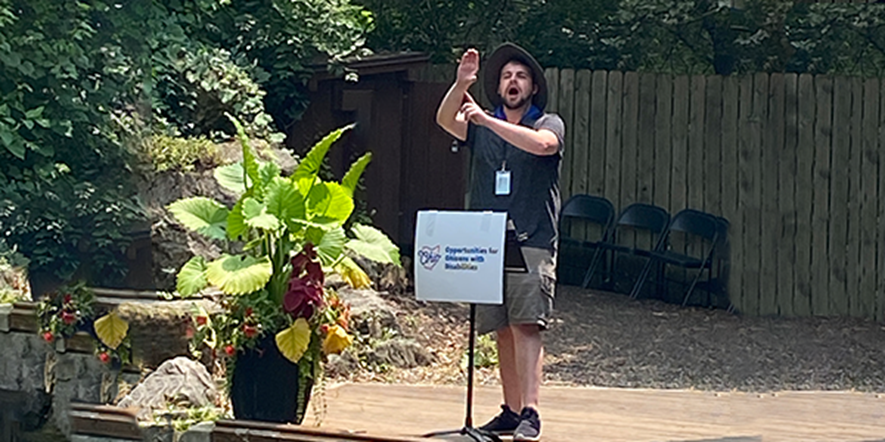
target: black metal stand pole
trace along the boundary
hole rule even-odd
[[[470,303],[469,335],[468,356],[467,402],[466,407],[465,428],[472,428],[472,415],[474,368],[475,334],[476,304]]]
[[[476,304],[470,303],[470,310],[468,349],[467,386],[466,409],[465,423],[464,427],[458,430],[453,430],[436,432],[425,434],[424,437],[437,437],[458,434],[466,436],[477,442],[501,442],[501,439],[496,435],[480,431],[472,426],[472,409],[474,384],[474,367]]]

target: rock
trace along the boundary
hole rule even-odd
[[[358,255],[354,260],[365,272],[373,283],[374,288],[379,291],[397,295],[405,293],[412,285],[405,266],[400,267],[393,264],[385,264],[372,261]],[[407,257],[403,259],[404,264],[409,261]]]
[[[360,370],[360,365],[358,357],[354,354],[352,350],[349,349],[340,354],[334,354],[329,356],[328,361],[325,366],[326,373],[331,377],[336,378],[334,377],[346,376]]]
[[[217,397],[217,389],[206,368],[200,364],[185,357],[178,357],[165,362],[154,372],[149,375],[142,383],[137,386],[117,404],[120,408],[136,407],[140,409],[137,416],[138,420],[151,420],[153,411],[165,409],[169,403],[181,405],[200,407],[213,404]]]
[[[342,300],[350,304],[351,308],[351,325],[353,329],[364,335],[378,339],[385,335],[385,330],[399,332],[401,328],[397,321],[398,308],[389,301],[382,298],[378,292],[370,289],[355,289],[343,288],[337,291]]]
[[[3,355],[0,359],[0,407],[3,411],[12,410],[12,418],[20,423],[23,430],[30,431],[37,429],[45,420],[49,414],[52,401],[51,395],[46,392],[44,385],[44,365],[46,358],[46,353],[49,348],[36,333],[23,333],[9,332],[0,334],[0,347]]]
[[[426,348],[415,341],[403,338],[396,338],[382,343],[367,355],[367,361],[371,364],[378,366],[387,365],[403,368],[411,368],[428,365],[433,361],[433,357]]]
[[[178,442],[212,442],[212,433],[215,427],[215,422],[202,422],[192,426],[178,437]]]
[[[189,313],[192,307],[192,301],[176,301],[159,303],[123,303],[118,308],[118,312],[121,318],[129,323],[129,336],[132,348],[133,359],[143,366],[154,368],[167,360],[179,356],[189,355],[189,341],[186,335],[190,322]]]

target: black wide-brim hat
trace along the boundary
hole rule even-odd
[[[519,61],[527,66],[532,70],[534,83],[538,86],[538,91],[533,98],[533,104],[541,110],[546,107],[548,95],[546,80],[543,69],[534,57],[524,49],[512,43],[504,43],[496,48],[483,66],[483,84],[487,97],[495,108],[504,103],[498,92],[500,72],[504,65],[513,60]]]

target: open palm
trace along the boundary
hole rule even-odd
[[[465,82],[471,84],[477,80],[477,73],[479,69],[479,54],[477,50],[473,49],[470,49],[465,52],[460,61],[457,73],[459,83],[460,82]]]

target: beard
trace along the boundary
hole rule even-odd
[[[511,110],[517,110],[523,108],[530,97],[526,97],[522,96],[513,104],[512,104],[505,98],[502,100],[505,107]]]

